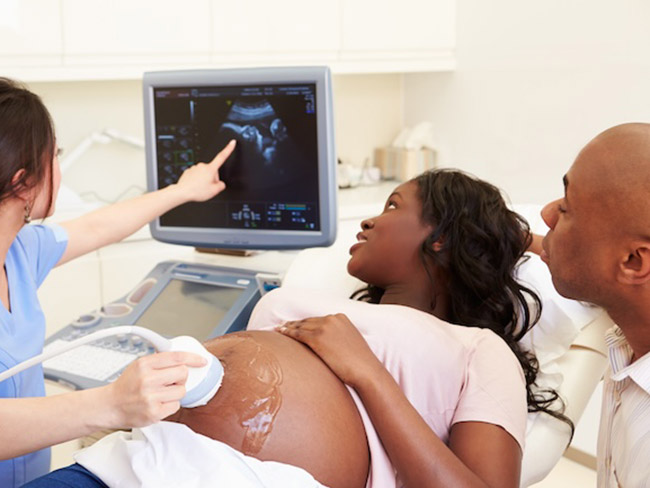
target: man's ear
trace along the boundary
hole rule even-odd
[[[636,244],[634,249],[623,259],[619,265],[618,274],[618,281],[623,284],[634,285],[644,284],[650,281],[650,242],[641,242]]]

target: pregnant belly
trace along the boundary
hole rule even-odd
[[[240,451],[262,460],[271,460],[298,466],[308,471],[321,483],[333,488],[357,488],[365,486],[369,463],[369,453],[362,420],[347,388],[313,352],[303,345],[278,333],[269,331],[247,331],[227,335],[208,341],[205,345],[223,364],[225,373],[222,385],[215,397],[205,406],[192,409],[182,409],[168,420],[181,422],[199,433],[223,442]]]

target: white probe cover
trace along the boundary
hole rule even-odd
[[[195,338],[188,336],[179,336],[168,340],[171,344],[169,351],[180,351],[191,352],[204,357],[207,361],[206,366],[189,368],[189,374],[185,385],[187,393],[180,403],[183,408],[191,408],[206,405],[209,400],[213,398],[221,385],[224,373],[223,367],[218,359],[213,355]]]

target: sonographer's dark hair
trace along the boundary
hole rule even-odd
[[[498,188],[486,182],[457,170],[441,169],[426,172],[413,179],[418,186],[422,209],[422,222],[434,225],[434,230],[421,245],[420,256],[429,278],[433,282],[431,263],[444,270],[450,303],[448,321],[460,325],[490,329],[505,341],[516,356],[523,369],[526,381],[528,411],[546,413],[568,424],[573,435],[574,425],[564,413],[564,403],[555,390],[538,388],[535,384],[540,367],[535,355],[521,346],[519,341],[539,319],[541,312],[541,300],[534,291],[518,282],[515,277],[517,268],[532,239],[528,223],[517,213],[509,209]],[[353,298],[379,304],[384,290],[372,285],[353,293]],[[434,243],[443,244],[435,251]],[[432,310],[436,299],[432,297]]]
[[[53,175],[51,168],[54,155],[55,136],[53,123],[49,113],[39,97],[15,81],[0,77],[0,205],[8,198],[15,196],[21,189],[37,186],[49,174],[50,209],[53,202]],[[11,180],[20,169],[24,169],[22,176],[16,181]]]

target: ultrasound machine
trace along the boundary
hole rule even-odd
[[[299,249],[332,244],[335,238],[337,216],[331,74],[327,67],[293,67],[248,69],[147,72],[143,79],[147,181],[149,191],[160,189],[176,182],[185,169],[200,161],[209,162],[232,138],[237,140],[236,149],[220,169],[220,177],[227,185],[226,190],[207,202],[183,204],[150,223],[151,236],[159,241],[202,248],[259,250],[280,249]],[[45,351],[101,330],[122,325],[139,325],[165,336],[189,335],[201,341],[245,328],[252,309],[262,294],[280,284],[280,277],[251,270],[170,260],[159,263],[121,298],[96,310],[84,314],[46,340]],[[116,379],[126,366],[136,358],[154,352],[154,346],[139,335],[119,334],[88,343],[47,360],[43,365],[46,378],[80,389],[103,385]]]

